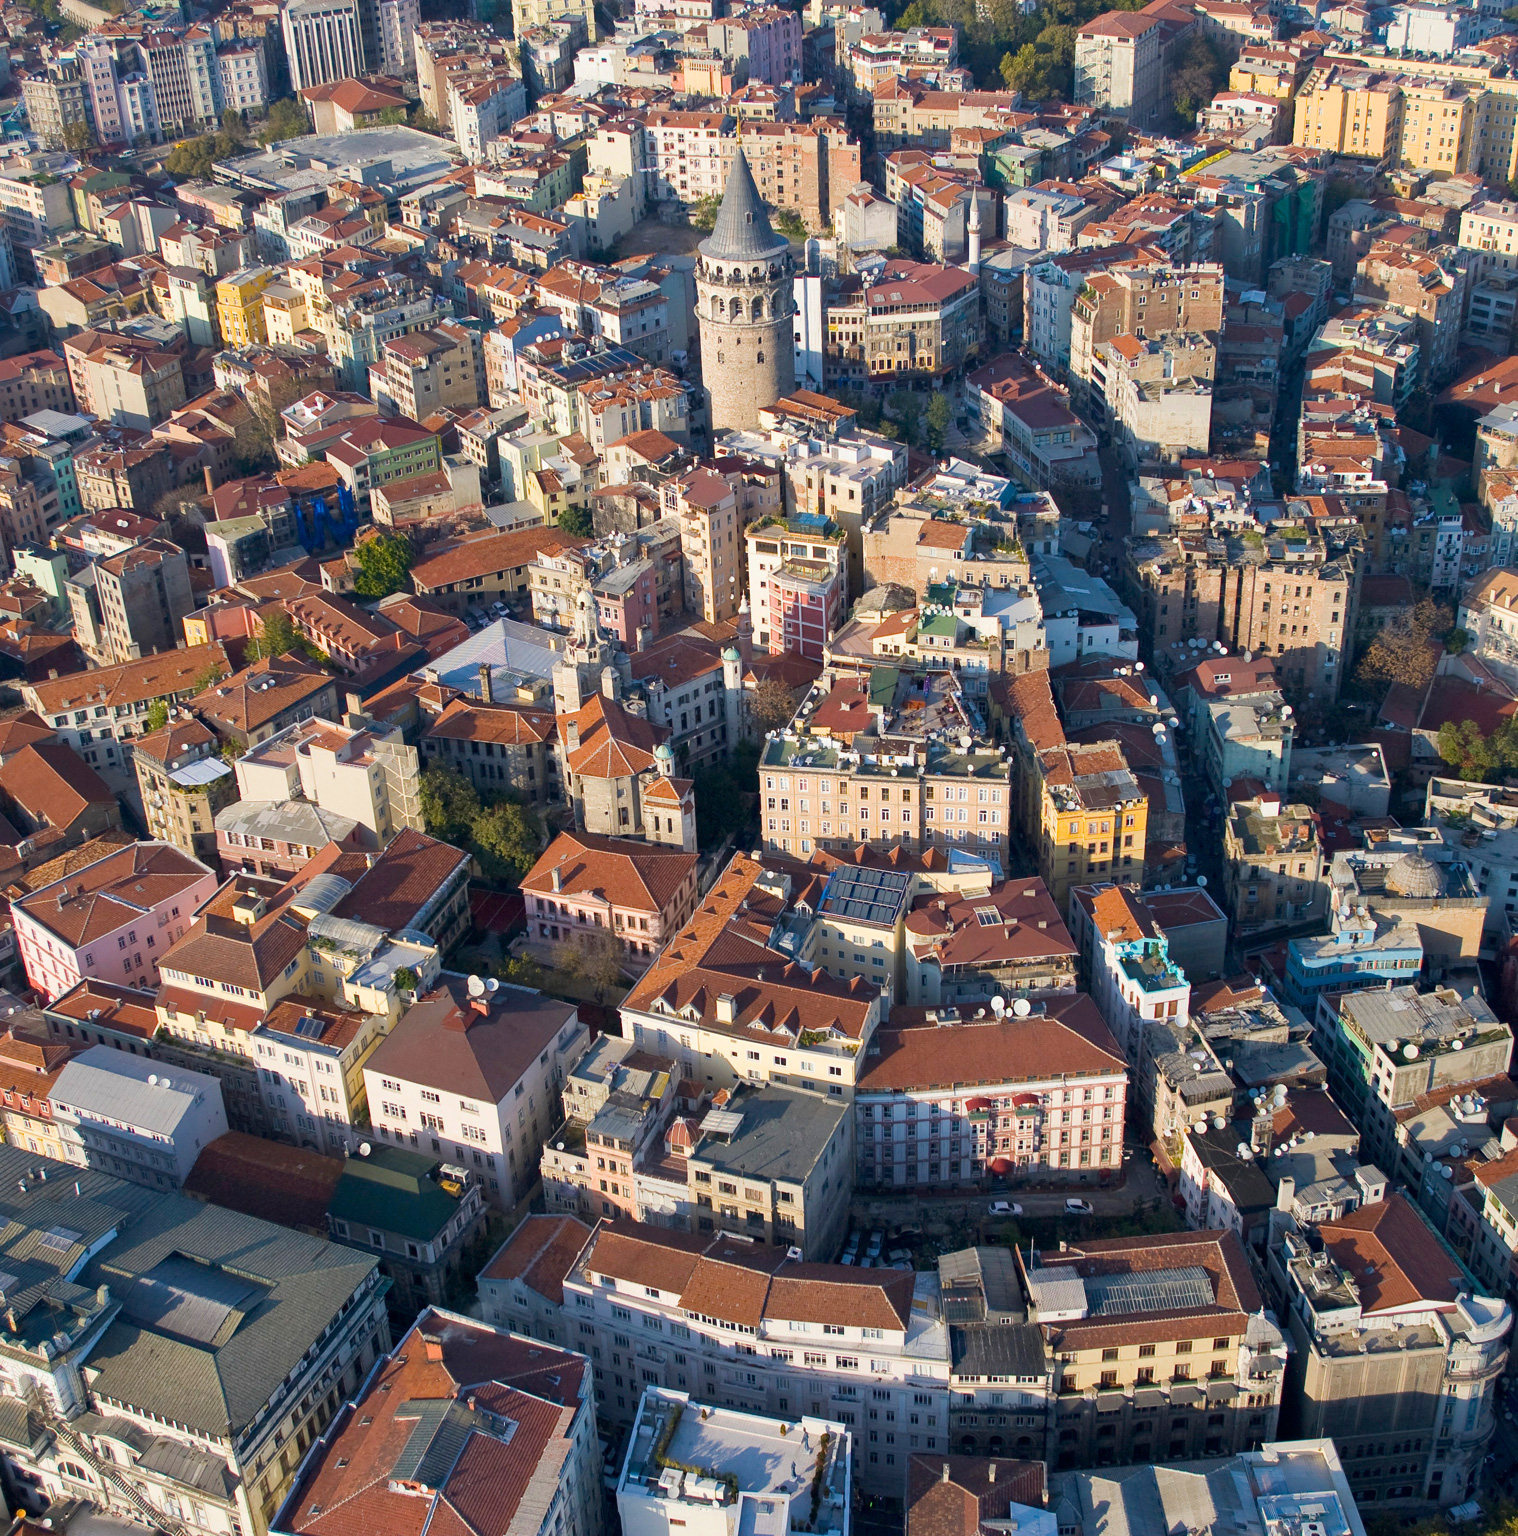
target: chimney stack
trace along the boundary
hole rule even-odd
[[[562,867],[556,865],[551,871],[551,875],[552,889],[556,892],[562,891]]]
[[[209,495],[214,491],[215,487],[213,468],[209,465],[204,466],[204,477],[206,492]]]
[[[942,1482],[947,1483],[950,1478],[950,1464],[946,1462],[942,1464]]]
[[[480,699],[486,703],[493,703],[493,678],[491,664],[487,661],[479,664]]]
[[[993,1485],[996,1480],[996,1464],[994,1460],[988,1461],[988,1482]]]

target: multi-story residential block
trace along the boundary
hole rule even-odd
[[[45,409],[67,415],[74,411],[73,394],[67,367],[55,351],[26,353],[0,362],[0,420],[14,423]],[[4,178],[0,176],[0,207],[3,207]]]
[[[1028,804],[1032,812],[1038,870],[1057,906],[1064,908],[1072,886],[1097,881],[1142,879],[1148,835],[1149,801],[1118,741],[1110,740],[1087,744],[1063,743],[1035,753],[1034,782]]]
[[[329,1513],[341,1511],[369,1526],[396,1518],[390,1510],[398,1497],[411,1497],[419,1510],[457,1509],[459,1522],[474,1531],[499,1522],[527,1536],[595,1536],[602,1521],[602,1472],[591,1367],[585,1356],[530,1341],[460,1314],[428,1307],[389,1356],[379,1361],[365,1388],[338,1412],[271,1525],[282,1536],[321,1536],[330,1529]],[[441,1436],[458,1436],[464,1453],[445,1451]]]
[[[496,700],[491,696],[490,668],[481,668],[485,697],[478,699],[467,696],[452,697],[424,728],[417,746],[425,763],[451,766],[482,791],[512,790],[534,805],[548,804],[562,799],[557,758],[553,750],[555,723],[551,709]]]
[[[188,1531],[265,1536],[292,1483],[297,1463],[282,1447],[317,1440],[343,1400],[356,1392],[390,1342],[377,1259],[175,1194],[155,1192],[86,1168],[67,1180],[38,1181],[33,1153],[1,1148],[11,1226],[5,1254],[14,1267],[20,1243],[58,1256],[46,1261],[58,1284],[70,1277],[79,1290],[72,1307],[61,1310],[38,1299],[7,1321],[7,1395],[38,1414],[37,1429],[9,1451],[13,1467],[52,1502],[76,1497],[87,1481],[90,1501],[114,1517],[140,1517],[144,1508]],[[113,1312],[123,1295],[155,1293],[167,1284],[219,1321],[189,1334],[168,1326],[160,1309]],[[186,1380],[239,1382],[238,1392],[186,1392]],[[35,1308],[46,1307],[49,1354],[31,1341],[42,1316]],[[175,1372],[164,1369],[166,1352],[179,1362]]]
[[[861,1427],[870,1408],[878,1414],[874,1441],[856,1469],[863,1488],[892,1496],[902,1489],[912,1434],[926,1452],[948,1448],[948,1338],[936,1303],[908,1272],[798,1263],[782,1248],[760,1248],[724,1234],[703,1240],[640,1223],[618,1221],[600,1226],[563,1276],[561,1315],[564,1338],[579,1330],[602,1351],[596,1363],[598,1400],[604,1417],[616,1424],[633,1424],[644,1387],[701,1391],[712,1407],[803,1418],[832,1412],[852,1416]],[[734,1326],[751,1331],[757,1353],[735,1359],[730,1344]],[[747,1290],[741,1318],[729,1283],[743,1274]],[[871,1361],[867,1382],[859,1376],[864,1359]]]
[[[337,682],[329,672],[301,656],[285,655],[257,660],[245,668],[213,682],[188,700],[193,714],[211,728],[222,741],[245,751],[298,723],[318,717],[332,719],[341,714]],[[194,648],[199,652],[213,650],[225,657],[219,646]],[[208,667],[202,660],[200,676],[204,678]]]
[[[161,1192],[181,1189],[203,1148],[228,1129],[220,1088],[216,1078],[182,1069],[162,1071],[151,1061],[98,1043],[68,1061],[49,1093],[65,1162],[106,1173]]]
[[[1313,68],[1296,96],[1293,144],[1378,161],[1397,155],[1402,140],[1404,100],[1400,77],[1346,64],[1326,63]]]
[[[970,745],[950,744],[936,733],[945,731],[953,741],[966,728],[960,689],[952,673],[930,670],[917,675],[901,672],[890,695],[871,702],[853,680],[824,678],[803,703],[807,732],[773,732],[765,744],[760,766],[765,847],[774,852],[809,855],[814,849],[851,848],[859,844],[917,852],[932,846],[962,845],[999,862],[1009,831],[1008,767],[998,751],[970,734]]]
[[[1518,202],[1494,199],[1487,199],[1472,204],[1461,212],[1458,245],[1471,264],[1471,279],[1498,271],[1512,271],[1514,266],[1514,242],[1518,232]]]
[[[571,1336],[562,1313],[562,1282],[591,1235],[591,1228],[573,1216],[560,1214],[532,1214],[525,1217],[479,1273],[478,1284],[482,1313],[487,1322],[503,1325],[514,1332],[552,1343]]]
[[[124,663],[176,647],[180,642],[182,620],[195,604],[191,589],[187,556],[178,546],[163,539],[147,539],[126,551],[95,563],[95,588],[101,616],[101,659],[104,664]]]
[[[12,905],[17,947],[32,987],[52,1001],[87,977],[133,984],[157,983],[160,960],[191,925],[195,911],[215,892],[218,877],[205,865],[169,844],[147,842],[126,846],[27,894]]]
[[[1170,955],[1168,938],[1144,898],[1123,885],[1103,885],[1090,890],[1075,890],[1070,897],[1072,916],[1079,904],[1084,919],[1075,925],[1083,937],[1082,968],[1092,996],[1129,1063],[1136,1069],[1146,1053],[1144,1037],[1149,1026],[1162,1022],[1184,1030],[1189,1014],[1191,983]]]
[[[712,1108],[695,1128],[687,1122],[669,1132],[676,1148],[666,1159],[672,1164],[683,1160],[686,1186],[682,1193],[692,1230],[770,1244],[816,1263],[839,1251],[848,1224],[848,1192],[852,1185],[853,1122],[848,1106],[810,1092],[773,1086],[741,1085],[725,1096],[719,1089]],[[669,1183],[677,1167],[649,1167],[647,1161],[636,1180],[643,1205],[656,1203],[661,1192],[651,1186]],[[662,1211],[660,1225],[675,1225]]]
[[[64,339],[63,350],[77,407],[111,424],[146,431],[166,419],[188,399],[180,349],[163,346],[150,336],[86,330]]]
[[[684,1522],[701,1526],[746,1520],[750,1510],[764,1508],[787,1523],[810,1519],[809,1508],[834,1531],[851,1531],[852,1480],[857,1474],[854,1434],[842,1418],[803,1415],[796,1427],[803,1453],[809,1456],[815,1438],[814,1477],[809,1492],[803,1480],[785,1470],[792,1427],[786,1415],[776,1418],[751,1409],[719,1408],[686,1391],[671,1391],[650,1385],[644,1390],[631,1432],[633,1447],[622,1469],[616,1490],[619,1516],[626,1529],[644,1531]],[[678,1460],[677,1481],[671,1484],[669,1467]],[[715,1396],[706,1383],[701,1395]]]
[[[1045,1458],[1059,1466],[1178,1460],[1232,1454],[1276,1434],[1287,1364],[1287,1349],[1278,1327],[1268,1320],[1242,1244],[1233,1231],[1202,1232],[1072,1243],[1059,1250],[1015,1255],[1017,1280],[1027,1300],[1027,1315],[1043,1332],[1052,1368]]]
[[[766,977],[756,982],[745,961],[740,963],[745,981],[733,967],[728,925],[748,923],[741,904],[752,901],[779,908],[771,877],[760,862],[739,854],[733,858],[694,916],[669,943],[623,1002],[622,1033],[649,1053],[677,1060],[682,1074],[714,1090],[745,1081],[760,1081],[850,1099],[866,1062],[865,1046],[888,1009],[883,992],[857,975],[845,982],[820,968],[807,972],[778,945],[780,934],[762,948]]]
[[[486,399],[484,355],[479,331],[450,320],[430,330],[418,331],[386,342],[383,351],[384,386],[400,415],[418,422],[441,407],[459,411],[481,405]]]
[[[558,944],[582,942],[607,932],[616,938],[631,970],[644,965],[691,916],[698,897],[697,860],[693,826],[688,841],[671,846],[582,832],[560,832],[522,882],[530,947],[549,958]]]
[[[842,297],[827,306],[826,384],[848,387],[868,381],[894,378],[942,380],[973,358],[985,339],[978,275],[961,268],[892,259],[852,296]]]
[[[161,730],[139,737],[129,750],[139,786],[150,837],[174,845],[205,863],[216,855],[215,814],[237,797],[234,769],[222,759],[216,735],[193,717],[172,717]]]
[[[1032,876],[988,886],[964,882],[953,892],[932,887],[915,896],[905,917],[905,1002],[916,1007],[961,1009],[991,1006],[996,995],[1006,1000],[1025,993],[1075,991],[1077,951],[1058,909],[1040,880]]]
[[[1156,121],[1162,105],[1164,31],[1158,18],[1145,14],[1113,11],[1105,13],[1078,29],[1075,40],[1074,102],[1118,114],[1134,126],[1147,127]]]
[[[1422,1153],[1399,1127],[1397,1113],[1423,1096],[1445,1089],[1457,1090],[1505,1075],[1511,1062],[1513,1035],[1479,995],[1466,997],[1446,986],[1424,994],[1405,984],[1346,993],[1323,1004],[1315,1037],[1328,1068],[1333,1092],[1361,1130],[1365,1155],[1390,1176],[1417,1188],[1422,1178]]]
[[[848,559],[844,532],[821,514],[803,513],[791,519],[771,517],[748,525],[743,534],[747,548],[748,588],[755,645],[776,655],[798,655],[821,663],[825,647],[844,620],[848,605]]]
[[[404,742],[398,730],[380,727],[356,729],[317,718],[295,724],[257,744],[236,761],[236,774],[242,806],[304,800],[330,814],[353,821],[366,830],[371,846],[382,848],[403,828],[422,829],[418,751]]]
[[[63,1161],[63,1149],[60,1127],[55,1123],[50,1091],[63,1067],[75,1053],[77,1046],[52,1038],[45,1017],[35,1022],[23,1015],[14,1018],[0,1040],[0,1119],[8,1146]]]
[[[1506,1365],[1512,1314],[1507,1302],[1479,1295],[1459,1260],[1410,1201],[1395,1193],[1306,1232],[1288,1229],[1269,1259],[1269,1278],[1284,1311],[1292,1342],[1289,1421],[1299,1433],[1331,1435],[1347,1466],[1356,1498],[1395,1508],[1433,1503],[1448,1507],[1472,1496],[1495,1424],[1497,1381]]]
[[[1464,261],[1453,247],[1440,247],[1432,252],[1413,251],[1378,243],[1358,262],[1353,293],[1356,301],[1377,302],[1416,320],[1420,363],[1427,381],[1436,387],[1448,381],[1456,372],[1456,347],[1468,300],[1468,275]]]
[[[368,63],[364,52],[358,0],[299,0],[281,11],[281,23],[292,88],[297,93],[309,86],[364,75]]]
[[[479,1169],[490,1204],[510,1207],[535,1182],[543,1143],[553,1124],[565,1074],[585,1049],[589,1036],[574,1007],[518,987],[496,985],[443,972],[435,989],[416,1003],[363,1066],[371,1122],[382,1140],[439,1153],[447,1139],[460,1166]]]
[[[1283,804],[1279,792],[1269,791],[1232,803],[1224,829],[1224,902],[1239,933],[1324,916],[1329,896],[1325,856],[1318,826],[1310,806]]]
[[[889,1026],[875,1032],[855,1092],[856,1178],[863,1187],[893,1189],[979,1184],[988,1177],[1082,1184],[1104,1176],[1121,1164],[1126,1095],[1123,1058],[1089,996],[1068,992],[1021,994],[1003,1019],[972,1021],[956,1009],[895,1008]]]

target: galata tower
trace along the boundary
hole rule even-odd
[[[795,387],[793,265],[789,241],[774,234],[741,146],[728,177],[723,200],[711,235],[700,244],[696,276],[703,377],[708,397],[711,432],[757,427],[759,411],[791,393]]]

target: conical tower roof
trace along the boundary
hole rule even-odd
[[[774,233],[751,173],[745,154],[740,145],[728,178],[722,203],[711,234],[700,246],[701,253],[709,259],[743,261],[765,257],[790,243]]]

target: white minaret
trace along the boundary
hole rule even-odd
[[[981,250],[979,206],[978,199],[972,190],[968,227],[968,271],[973,275],[978,275]]]

